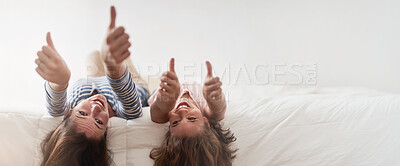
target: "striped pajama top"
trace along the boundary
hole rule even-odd
[[[46,98],[46,107],[48,111],[51,116],[61,116],[65,115],[68,111],[76,106],[78,102],[82,100],[90,97],[95,90],[100,94],[105,96],[112,109],[115,113],[117,117],[120,117],[126,119],[132,119],[137,118],[142,116],[142,104],[141,100],[147,100],[148,92],[144,88],[140,86],[136,86],[132,79],[130,72],[129,73],[128,68],[121,78],[117,79],[113,79],[107,76],[92,78],[81,79],[76,82],[73,87],[73,90],[67,94],[67,90],[59,92],[52,90],[47,80],[45,84]]]

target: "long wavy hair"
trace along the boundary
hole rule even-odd
[[[165,138],[161,146],[156,148],[152,149],[150,153],[150,158],[154,160],[154,165],[157,166],[231,166],[233,160],[236,156],[233,154],[238,150],[236,149],[234,150],[230,149],[230,144],[236,140],[236,138],[232,132],[228,129],[224,130],[218,122],[210,118],[209,122],[211,126],[205,125],[204,129],[198,134],[194,136],[190,137],[181,137],[181,138],[171,135],[170,131],[166,132]]]
[[[107,148],[107,142],[106,138],[107,132],[100,140],[88,139],[84,133],[77,133],[75,129],[75,125],[71,124],[68,115],[57,128],[49,133],[48,134],[41,144],[41,148],[43,157],[41,164],[41,166],[51,166],[55,165],[60,166],[68,166],[72,165],[77,166],[85,166],[89,165],[98,166],[108,166],[112,164],[111,152]]]

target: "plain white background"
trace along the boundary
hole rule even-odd
[[[93,50],[99,49],[109,22],[109,6],[115,4],[117,11],[117,25],[123,25],[131,36],[133,60],[141,74],[159,75],[167,69],[168,60],[172,57],[176,58],[176,69],[181,79],[201,81],[205,73],[204,60],[210,60],[215,69],[215,74],[221,76],[225,85],[240,86],[261,86],[287,84],[303,86],[306,79],[305,71],[308,64],[316,64],[316,84],[306,86],[327,87],[363,87],[396,93],[400,93],[400,1],[392,0],[237,0],[169,0],[128,0],[118,1],[90,0],[86,1],[68,0],[18,0],[10,1],[0,0],[0,86],[2,94],[0,96],[0,109],[8,109],[12,110],[29,109],[43,110],[44,104],[43,80],[35,71],[36,52],[45,44],[45,34],[50,30],[57,50],[65,59],[72,73],[71,83],[85,75],[85,56]],[[276,81],[275,74],[280,74],[281,78]],[[293,70],[297,71],[297,76],[289,73]]]

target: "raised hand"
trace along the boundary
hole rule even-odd
[[[178,80],[178,78],[175,72],[174,65],[174,58],[171,58],[169,66],[169,71],[163,73],[162,77],[161,78],[160,88],[158,90],[159,93],[157,97],[158,97],[157,100],[160,100],[161,98],[161,101],[169,105],[172,104],[172,107],[175,103],[175,102],[179,96],[180,92],[180,84]]]
[[[206,61],[207,70],[207,74],[205,80],[203,88],[203,95],[207,102],[214,102],[221,99],[222,95],[222,88],[221,90],[222,83],[219,78],[220,77],[213,77],[212,71],[212,67],[209,61]]]
[[[107,74],[111,75],[116,74],[116,77],[120,76],[124,73],[119,70],[121,70],[125,71],[125,65],[122,65],[122,63],[125,59],[129,57],[131,53],[130,54],[129,47],[132,45],[129,41],[129,35],[125,32],[125,28],[121,26],[117,27],[115,25],[116,15],[116,11],[114,6],[112,6],[111,9],[111,19],[110,24],[107,31],[107,36],[102,46],[102,52],[101,52],[103,60],[106,66]]]
[[[69,69],[66,63],[65,62],[56,50],[52,41],[50,34],[50,32],[48,32],[46,37],[47,45],[42,47],[42,50],[38,51],[37,54],[38,58],[34,60],[37,66],[36,71],[41,77],[49,82],[51,87],[56,91],[61,91],[67,88],[71,74]]]
[[[157,92],[156,100],[151,104],[150,109],[151,120],[157,123],[164,123],[169,121],[169,117],[168,115],[170,111],[174,108],[176,101],[179,96],[180,92],[180,86],[177,75],[176,75],[174,67],[174,58],[171,58],[169,67],[169,71],[166,72],[162,74],[160,86]]]
[[[220,77],[213,77],[212,71],[212,67],[209,61],[206,61],[207,70],[207,74],[203,87],[203,95],[206,100],[207,104],[207,107],[204,112],[207,118],[215,119],[216,120],[220,120],[224,119],[224,117],[226,110],[226,104],[225,97],[221,89],[222,83],[219,78]]]

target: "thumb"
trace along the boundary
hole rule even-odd
[[[111,17],[111,21],[109,27],[110,30],[114,28],[115,26],[116,15],[116,11],[114,6],[111,6],[111,10],[110,13]]]
[[[169,66],[170,71],[175,73],[175,68],[174,65],[175,67],[174,62],[174,58],[171,58]]]
[[[48,32],[46,36],[46,39],[47,43],[52,49],[56,50],[52,40],[51,37],[50,32]]]
[[[207,76],[205,77],[212,77],[213,76],[212,71],[212,67],[210,62],[208,61],[206,61],[207,72]]]

